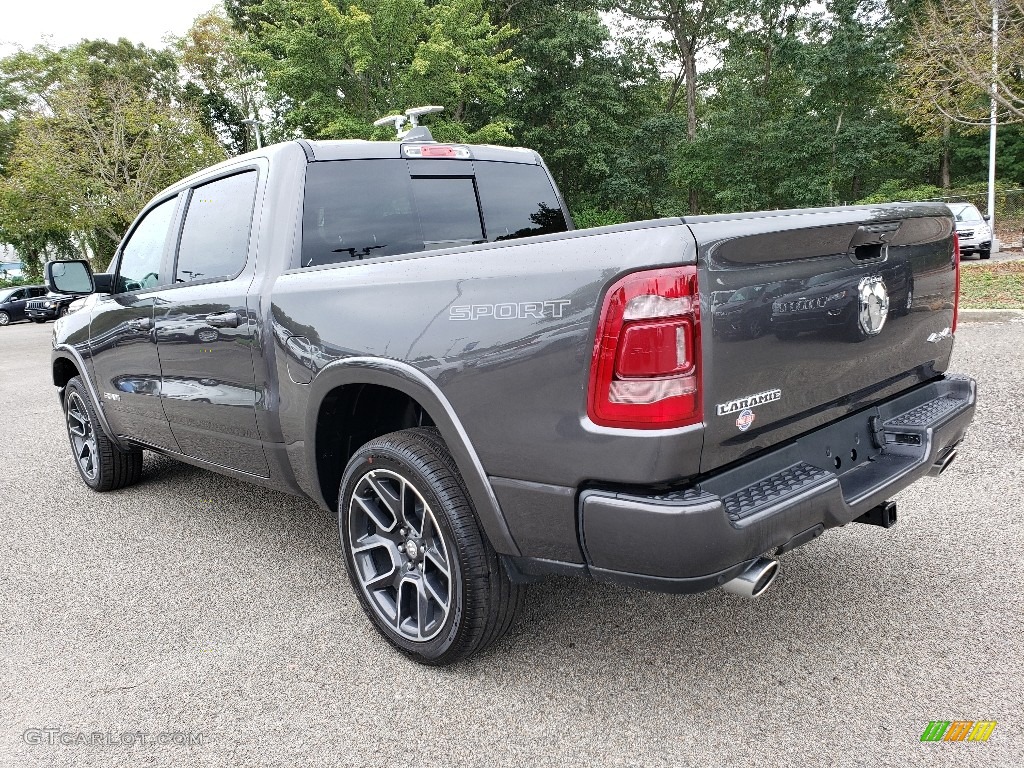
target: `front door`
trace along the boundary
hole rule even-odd
[[[255,415],[263,394],[256,388],[252,354],[256,325],[246,308],[248,287],[252,281],[252,264],[248,264],[250,234],[258,174],[253,168],[193,188],[185,214],[175,264],[173,284],[161,292],[154,323],[162,373],[161,392],[165,411],[180,451],[186,455],[262,477],[269,474]]]
[[[112,294],[99,296],[94,307],[90,329],[89,352],[101,405],[114,432],[167,450],[178,450],[167,423],[160,397],[160,368],[154,334],[154,305],[161,289],[168,281],[161,268],[179,198],[172,197],[153,207],[141,217],[121,249]]]

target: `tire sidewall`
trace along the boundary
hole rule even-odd
[[[453,531],[447,506],[437,494],[422,469],[403,452],[389,446],[375,446],[361,448],[350,462],[341,480],[337,520],[346,567],[354,591],[375,628],[390,642],[405,653],[429,662],[440,659],[449,649],[458,644],[463,625],[465,592],[464,555],[459,549],[458,540]],[[433,512],[451,559],[453,576],[452,607],[443,627],[436,637],[424,642],[412,641],[394,631],[380,619],[358,579],[348,531],[349,508],[353,492],[364,475],[376,469],[385,469],[397,473],[414,485]]]
[[[104,436],[98,423],[97,416],[87,394],[74,378],[68,385],[64,397],[63,408],[65,419],[65,429],[71,450],[74,463],[84,483],[91,488],[96,489],[102,484],[102,480],[105,469],[103,452],[99,445],[100,441]],[[74,443],[71,436],[67,413],[72,392],[79,397],[90,420],[90,426],[94,433],[97,448],[94,452],[94,460],[97,470],[94,478],[90,479],[83,471],[75,453]]]

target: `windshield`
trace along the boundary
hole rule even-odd
[[[951,207],[957,222],[964,222],[979,223],[983,221],[983,217],[975,206],[971,205],[966,205],[962,206],[955,206]]]

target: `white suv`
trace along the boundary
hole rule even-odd
[[[967,203],[950,203],[949,207],[955,216],[961,256],[973,253],[977,253],[981,259],[989,259],[991,251],[992,232],[987,220],[974,205]]]

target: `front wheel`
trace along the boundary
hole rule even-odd
[[[501,562],[481,530],[458,469],[438,431],[419,427],[376,437],[357,451],[349,462],[340,484],[338,516],[340,535],[349,576],[360,603],[378,632],[391,644],[420,663],[436,666],[451,664],[488,647],[507,632],[524,600],[524,586],[511,582]]]
[[[0,311],[0,326],[7,326],[10,322],[10,315],[6,312]]]
[[[73,456],[82,479],[93,490],[103,492],[117,489],[136,483],[141,477],[143,461],[142,451],[137,449],[125,451],[116,446],[103,431],[84,385],[80,377],[74,377],[69,382],[65,391],[64,402],[67,429]]]
[[[66,317],[69,313],[69,308],[66,306],[60,309],[58,313],[58,318],[62,318]]]
[[[990,249],[984,250],[979,251],[979,258],[985,260],[990,259],[991,254],[991,250]]]

